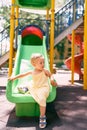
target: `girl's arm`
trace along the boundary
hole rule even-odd
[[[53,75],[54,74],[51,74],[48,70],[44,69],[44,72],[46,76],[50,78],[51,85],[57,87],[58,85]]]
[[[19,78],[21,78],[28,75],[32,74],[32,71],[28,71],[28,72],[20,74],[15,76],[11,76],[8,80],[15,80]]]

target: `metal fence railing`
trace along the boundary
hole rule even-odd
[[[70,26],[77,20],[83,16],[84,12],[84,0],[72,0],[68,3],[55,14],[55,37],[56,37],[66,29]]]
[[[9,42],[9,37],[8,32],[10,25],[8,25],[5,29],[0,32],[0,57],[6,53],[9,49],[9,45],[10,47]]]

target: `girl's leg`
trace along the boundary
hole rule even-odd
[[[46,116],[45,115],[46,111],[46,107],[40,106],[40,116],[39,127],[41,128],[45,128],[46,126]]]
[[[46,107],[40,106],[40,116],[45,116],[46,111]]]

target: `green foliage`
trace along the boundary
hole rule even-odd
[[[0,16],[3,17],[3,21],[4,21],[2,25],[3,28],[8,27],[6,26],[10,24],[9,18],[10,20],[10,7],[4,6],[2,8],[1,6],[0,12]]]
[[[29,24],[37,25],[44,29],[45,29],[45,25],[44,27],[45,23],[44,19],[45,21],[45,16],[43,15],[35,14],[23,11],[20,11],[19,17],[20,15],[19,20],[19,26],[24,27],[22,26],[31,25]]]
[[[63,58],[65,47],[65,39],[63,39],[60,43],[56,45],[57,51],[59,52],[60,58],[60,59],[64,59]]]
[[[62,67],[63,64],[64,66],[64,62],[62,61],[57,63],[56,62],[56,67],[58,67],[58,68]]]

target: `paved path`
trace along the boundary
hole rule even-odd
[[[84,91],[83,88],[83,84],[81,80],[79,83],[78,79],[78,75],[75,75],[75,81],[74,85],[71,85],[70,79],[71,79],[70,71],[68,71],[58,70],[56,75],[54,75],[59,85],[57,89],[57,96],[54,102],[47,105],[47,121],[48,123],[46,128],[44,129],[47,130],[87,130],[87,91]],[[6,75],[3,75],[1,78],[1,74],[0,76],[0,80],[2,78],[3,84],[0,83],[0,130],[39,130],[38,123],[38,117],[16,117],[15,114],[15,105],[7,100],[5,95],[6,89],[5,84],[6,86],[7,79]]]

